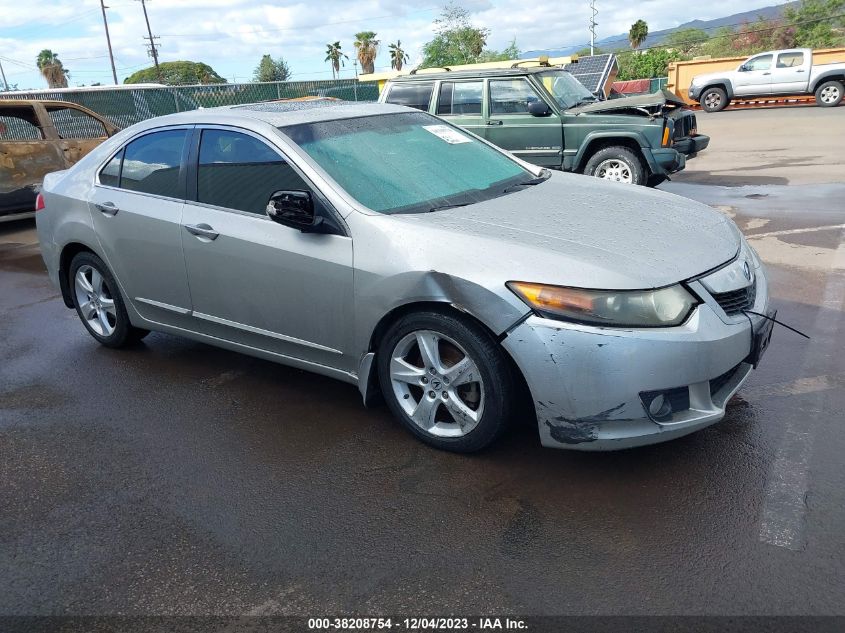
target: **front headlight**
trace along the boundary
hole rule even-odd
[[[635,291],[616,291],[590,290],[517,281],[509,281],[507,287],[538,313],[549,318],[610,327],[661,327],[678,325],[684,322],[697,301],[689,292],[680,285],[676,285],[655,290]]]
[[[759,268],[761,265],[761,261],[758,254],[754,248],[749,244],[744,236],[742,238],[742,245],[750,259],[754,268]]]

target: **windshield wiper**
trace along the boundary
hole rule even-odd
[[[569,109],[585,104],[597,102],[599,100],[594,96],[590,95],[590,96],[580,98],[580,99],[566,109]]]
[[[473,203],[469,202],[465,202],[463,203],[459,203],[442,205],[433,207],[428,210],[428,212],[432,212],[449,209],[467,206]]]
[[[527,186],[531,186],[539,184],[547,180],[551,175],[551,171],[547,169],[542,169],[540,176],[534,178],[523,182],[512,185],[504,189],[502,193],[508,193],[520,187]]]

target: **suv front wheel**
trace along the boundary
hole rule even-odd
[[[647,177],[647,171],[640,159],[632,150],[622,146],[611,146],[598,151],[589,158],[584,170],[584,174],[608,180],[639,185],[645,184]]]

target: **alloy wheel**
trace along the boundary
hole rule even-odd
[[[109,337],[114,333],[117,322],[117,314],[112,293],[102,274],[95,268],[87,264],[82,266],[77,270],[74,280],[74,290],[81,315],[92,331],[103,337]]]
[[[715,92],[710,92],[705,97],[705,105],[709,108],[718,108],[721,103],[721,95]]]
[[[618,159],[608,159],[601,162],[598,166],[595,172],[595,177],[618,182],[629,183],[633,183],[633,176],[632,171],[629,165],[623,161]]]
[[[483,413],[484,386],[479,368],[463,348],[454,340],[440,333],[429,330],[418,330],[403,337],[396,345],[391,355],[389,373],[392,388],[397,401],[408,416],[421,430],[438,437],[460,437],[468,434],[477,426]]]
[[[835,86],[830,86],[825,87],[821,91],[820,96],[820,100],[825,103],[834,103],[839,99],[840,93],[839,89]]]

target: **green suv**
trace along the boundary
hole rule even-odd
[[[390,79],[381,94],[379,101],[413,107],[434,114],[466,129],[531,163],[628,183],[654,186],[685,167],[686,161],[708,146],[709,137],[697,134],[695,113],[683,107],[685,103],[666,90],[648,95],[600,101],[569,73],[559,68],[543,67],[413,74]]]

